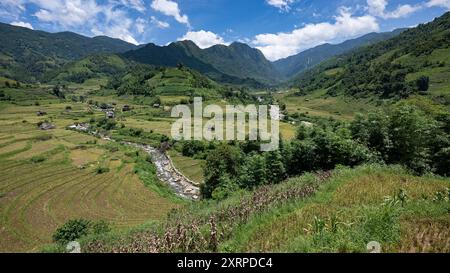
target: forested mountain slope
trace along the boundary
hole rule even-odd
[[[302,93],[308,93],[318,90],[325,90],[327,94],[333,96],[342,94],[360,97],[375,95],[385,98],[403,98],[415,93],[430,94],[445,103],[449,103],[450,77],[450,13],[447,13],[427,24],[423,24],[408,30],[395,37],[338,57],[323,63],[309,71],[302,73],[292,81],[292,85],[300,88]]]
[[[44,73],[61,66],[67,63],[93,54],[110,53],[118,53],[128,51],[137,47],[119,39],[115,39],[104,36],[90,38],[70,32],[50,33],[42,31],[38,31],[6,24],[0,23],[0,75],[27,82],[40,81]]]

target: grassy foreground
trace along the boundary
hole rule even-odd
[[[84,252],[240,252],[366,252],[367,242],[378,241],[385,252],[448,252],[450,248],[450,207],[449,196],[450,180],[434,176],[415,177],[399,167],[390,167],[375,165],[367,165],[355,169],[345,168],[338,168],[332,172],[326,172],[304,175],[274,186],[265,186],[253,192],[241,192],[223,201],[203,201],[178,210],[170,214],[165,224],[152,224],[126,232],[111,233],[84,238],[81,243]],[[46,251],[59,251],[57,246]]]

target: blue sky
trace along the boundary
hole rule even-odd
[[[234,41],[244,42],[261,50],[269,60],[274,60],[286,57],[323,43],[336,43],[372,32],[388,31],[401,27],[409,27],[432,20],[450,9],[450,0],[290,0],[0,0],[0,21],[12,24],[50,32],[71,31],[88,36],[105,35],[137,44],[153,42],[162,45],[178,40],[189,39],[197,43],[200,47],[204,48],[217,44],[228,44]]]

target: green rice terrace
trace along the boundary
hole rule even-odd
[[[68,243],[79,242],[83,253],[363,253],[371,252],[414,253],[450,253],[450,11],[428,23],[384,33],[372,33],[338,44],[323,44],[278,61],[269,61],[261,50],[239,42],[202,48],[191,41],[180,41],[161,46],[152,43],[138,46],[104,36],[91,38],[69,32],[51,33],[0,23],[0,252],[68,253]],[[217,136],[212,140],[172,136],[172,125],[182,123],[171,114],[180,105],[191,112],[191,121],[204,123],[203,133]],[[270,106],[267,128],[257,127],[258,138],[250,139],[252,112],[239,111],[244,122],[227,127],[231,119],[225,110],[230,106]],[[223,122],[223,126],[243,138],[226,141],[216,135],[222,125],[212,120]],[[195,115],[198,97],[205,106],[214,105],[214,113]],[[275,149],[264,151],[265,131],[276,143]],[[348,9],[341,9],[341,18],[358,20]],[[196,125],[185,124],[178,133],[184,133]],[[279,139],[273,132],[275,121],[279,121]]]

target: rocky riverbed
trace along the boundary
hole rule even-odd
[[[122,144],[137,147],[147,152],[151,156],[153,164],[156,166],[156,173],[159,179],[170,186],[179,197],[194,200],[200,200],[200,189],[199,185],[185,177],[182,173],[177,170],[168,156],[163,152],[151,146],[129,142],[122,142]],[[107,141],[115,141],[107,136],[100,134],[97,132],[91,132],[88,125],[82,128],[77,125],[73,125],[68,128],[85,133],[89,132],[91,135],[96,135]]]
[[[200,199],[200,190],[198,185],[188,179],[176,170],[168,156],[164,153],[157,149],[148,145],[139,144],[127,142],[124,142],[124,144],[136,147],[141,149],[147,152],[151,156],[152,160],[156,167],[156,171],[158,178],[162,181],[166,183],[175,191],[178,196],[189,199],[196,200]]]

